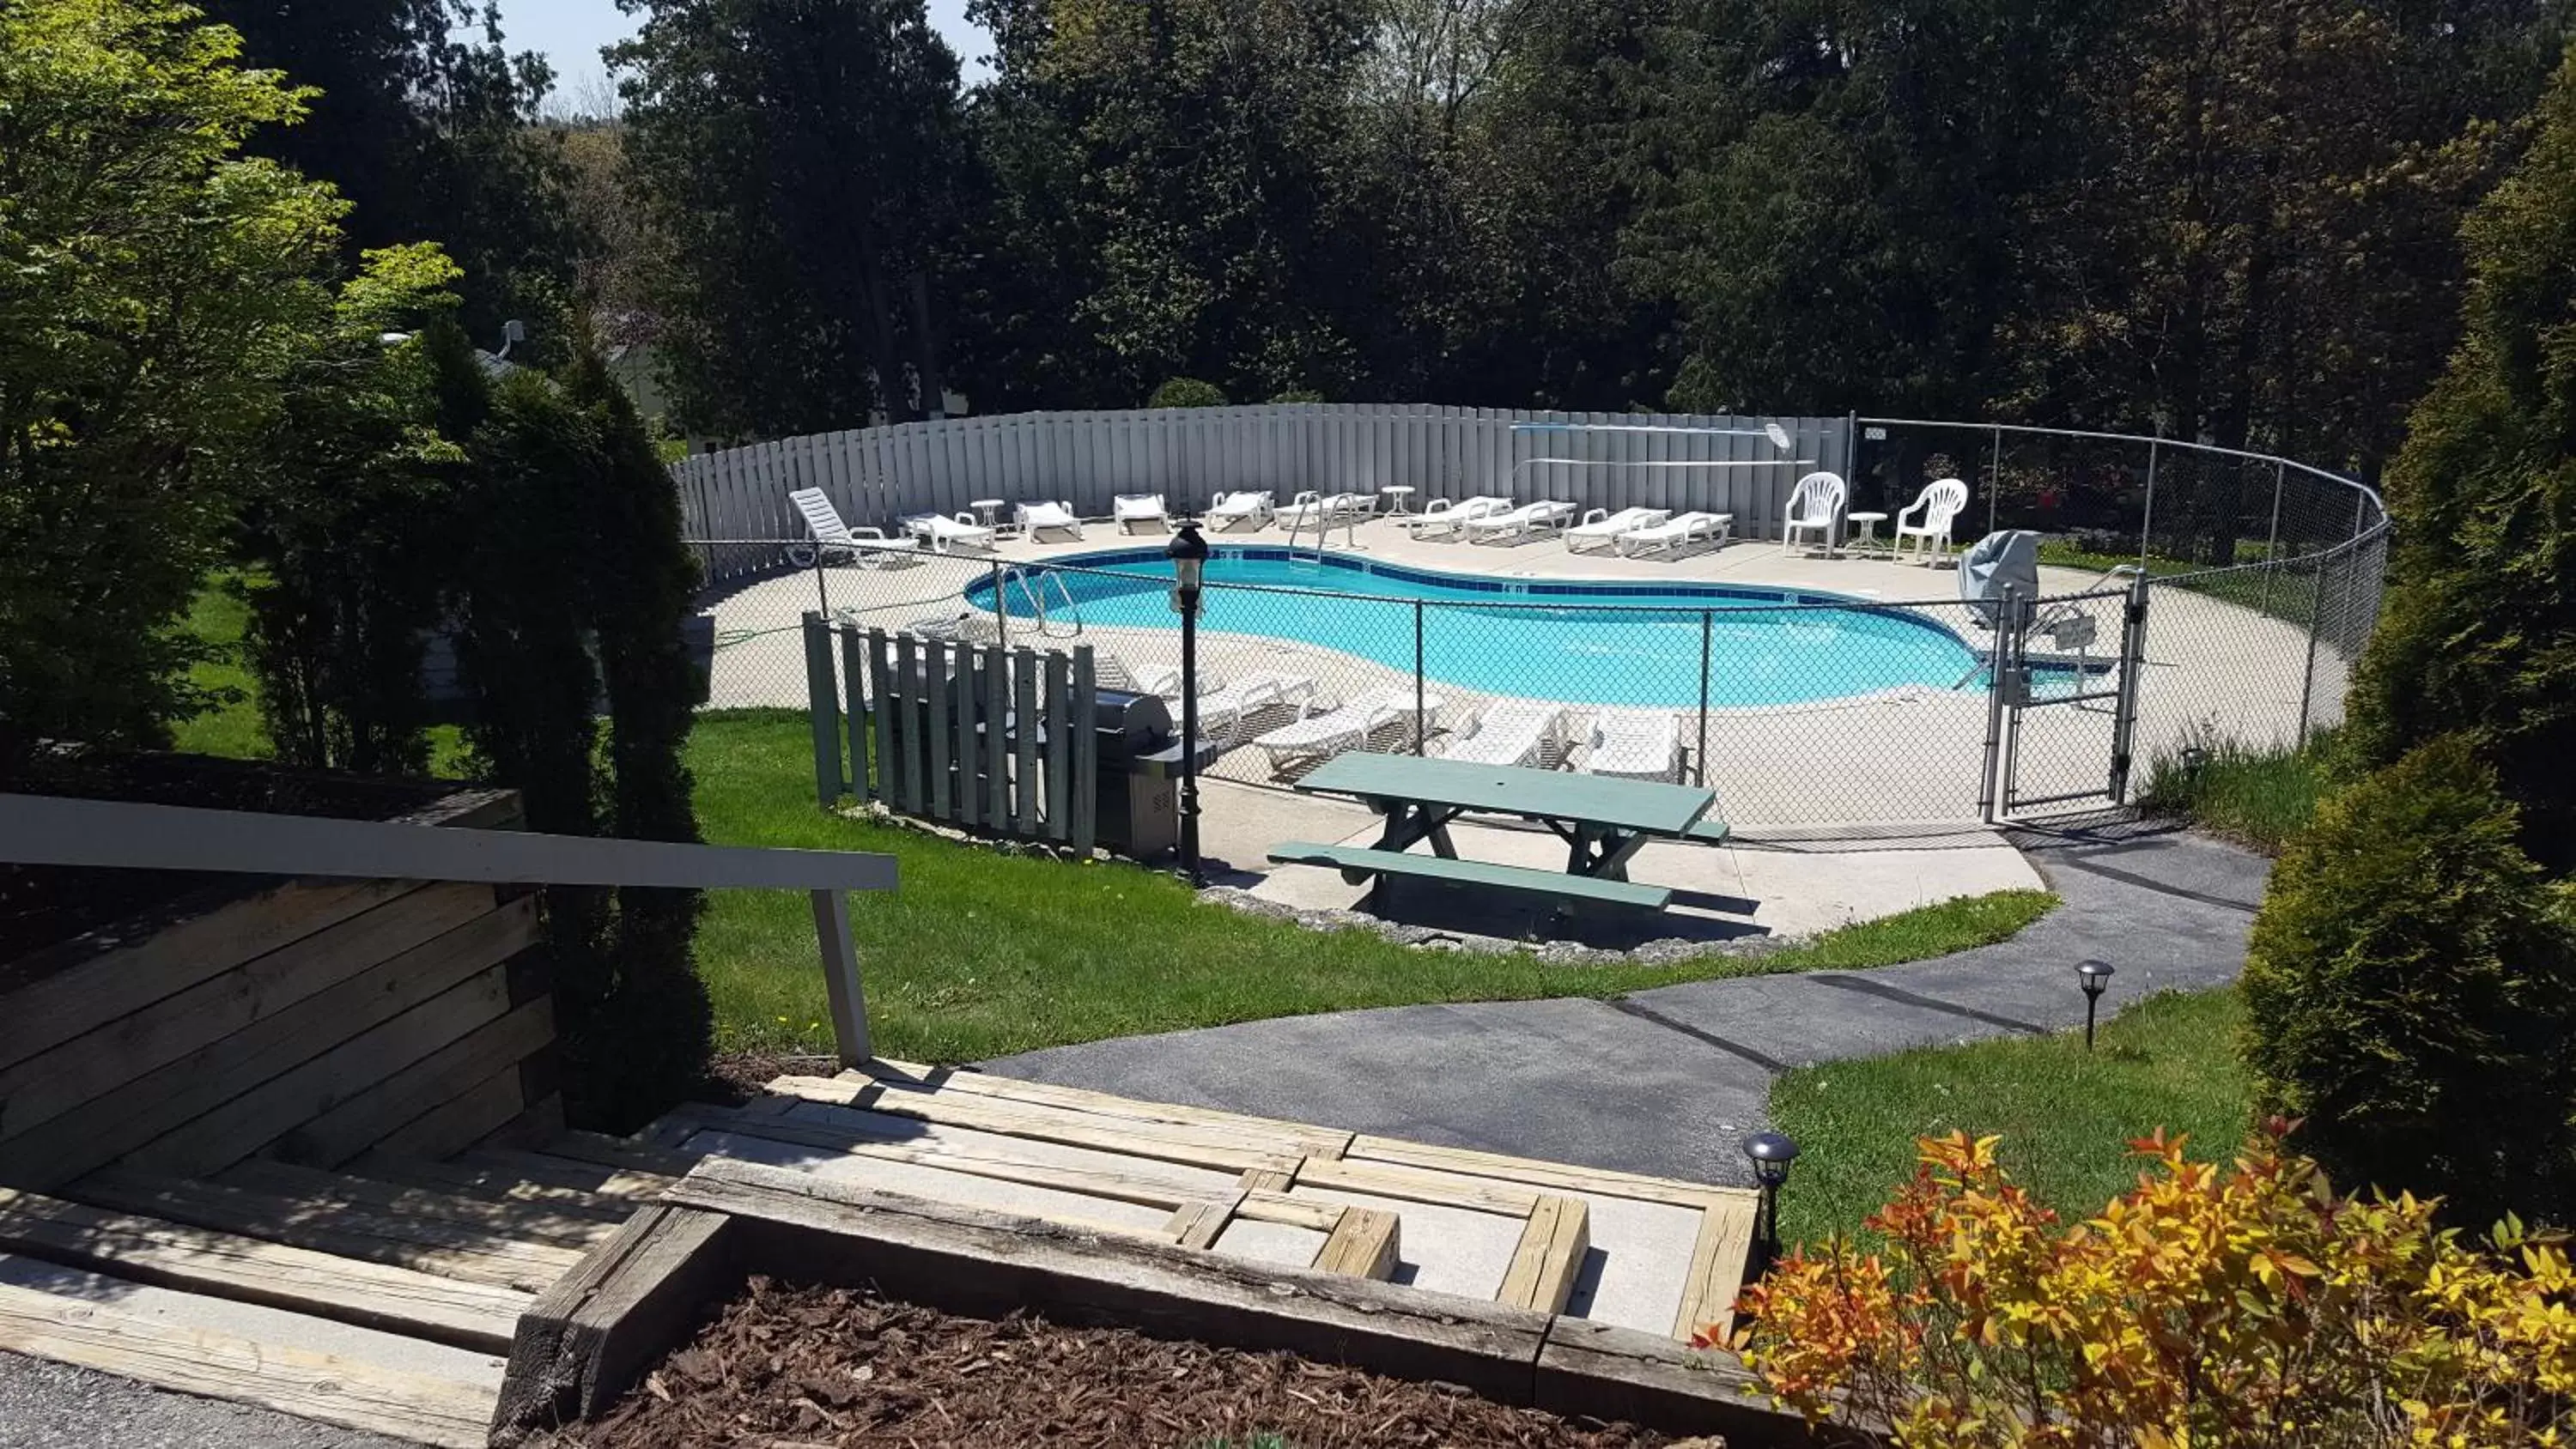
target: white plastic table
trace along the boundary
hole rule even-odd
[[[1381,494],[1387,496],[1391,501],[1387,511],[1389,516],[1400,517],[1409,515],[1408,499],[1416,491],[1414,487],[1399,485],[1384,486],[1378,490]]]
[[[987,528],[991,528],[999,532],[1001,526],[996,522],[999,511],[1005,506],[1006,500],[994,498],[970,500],[969,506],[976,512],[982,525]]]
[[[1851,544],[1855,552],[1876,552],[1881,546],[1876,535],[1877,525],[1887,519],[1888,515],[1884,512],[1856,511],[1847,514],[1847,521],[1860,526],[1860,537]]]

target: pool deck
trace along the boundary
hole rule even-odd
[[[1719,792],[1718,813],[1756,839],[1800,832],[1880,837],[1975,820],[1990,707],[1983,690],[1910,689],[1797,704],[1683,712],[1683,743],[1698,764],[1704,732],[1706,781]],[[1081,540],[1005,537],[991,554],[966,549],[893,568],[836,566],[769,577],[720,590],[714,601],[720,635],[711,706],[803,706],[806,696],[797,619],[819,605],[868,625],[891,628],[964,612],[961,590],[990,576],[994,560],[1046,562],[1121,548],[1159,548],[1168,538],[1162,530],[1089,523]],[[1923,614],[1970,638],[1952,570],[1847,553],[1829,557],[1753,541],[1640,560],[1569,551],[1555,532],[1504,546],[1410,536],[1398,522],[1381,518],[1333,535],[1329,549],[1400,565],[1513,579],[1698,582],[1815,590],[1886,604],[1921,603]],[[2256,743],[2294,734],[2310,655],[2306,634],[2288,622],[2208,596],[2170,588],[2155,595],[2136,749],[2141,762],[2208,730]],[[1411,696],[1411,673],[1300,641],[1202,628],[1202,668],[1224,678],[1259,671],[1312,678],[1323,701],[1380,688]],[[2027,712],[2020,748],[2025,795],[2098,788],[2107,771],[2112,721],[2108,707],[2071,705]],[[1088,626],[1078,638],[1134,668],[1177,663],[1177,629]],[[1247,784],[1276,785],[1294,777],[1243,742],[1295,716],[1284,708],[1249,719],[1212,773]],[[1467,727],[1489,697],[1434,680],[1430,752]],[[1342,839],[1297,825],[1299,817],[1276,792],[1242,792],[1268,838]],[[2083,605],[2101,628],[2095,656],[2117,652],[2120,600],[2108,594]],[[2044,593],[2077,594],[2098,582],[2090,572],[2044,568]],[[1549,763],[1583,766],[1588,705],[1576,703],[1573,748],[1551,752]],[[1285,545],[1287,534],[1277,527],[1212,534],[1213,543]],[[1064,649],[1075,640],[1069,627],[1042,638],[1015,622],[1009,642]],[[2319,656],[2318,696],[2339,697],[2341,676],[2328,650]],[[1410,726],[1395,726],[1372,748],[1413,749]],[[1797,667],[1830,667],[1797,655]]]

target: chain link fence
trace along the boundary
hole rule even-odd
[[[1521,560],[1564,553],[1562,534],[1436,550],[1441,568],[1416,564],[1424,549],[1287,547],[1284,533],[1217,534],[1199,621],[1201,732],[1222,747],[1216,778],[1279,787],[1346,749],[1401,751],[1709,785],[1729,822],[1758,829],[1861,829],[2039,814],[2117,802],[2155,759],[2224,738],[2255,747],[2296,746],[2340,719],[2345,688],[2377,614],[2388,537],[2375,495],[2296,463],[2143,439],[1855,419],[1852,511],[1897,514],[1933,478],[1962,477],[1972,490],[1958,542],[2012,527],[2041,533],[2042,598],[1997,603],[1958,598],[1952,572],[1905,570],[1902,599],[1719,577],[1736,560],[1778,555],[1777,543],[1695,544],[1664,578],[1568,561],[1533,570]],[[1103,687],[1181,698],[1180,636],[1161,536],[1128,539],[1092,523],[1077,554],[1062,561],[973,551],[834,549],[785,538],[700,541],[720,593],[710,707],[803,707],[807,694],[799,629],[807,611],[873,628],[1048,651],[1093,646]],[[1768,572],[1832,579],[1839,562],[1781,558]],[[1996,690],[1998,619],[2012,620],[2003,691]]]

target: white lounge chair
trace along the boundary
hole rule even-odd
[[[1122,531],[1128,531],[1137,523],[1168,525],[1168,520],[1163,494],[1147,495],[1114,495],[1113,500],[1113,520]]]
[[[1542,528],[1565,528],[1572,523],[1576,515],[1575,506],[1569,502],[1549,500],[1529,504],[1465,521],[1463,527],[1469,542],[1491,542],[1527,536]]]
[[[1238,742],[1243,721],[1267,708],[1294,705],[1302,721],[1313,699],[1315,687],[1311,677],[1271,673],[1256,673],[1242,677],[1214,691],[1202,691],[1196,702],[1197,724],[1202,737],[1218,739],[1229,748]]]
[[[1591,748],[1584,771],[1599,776],[1678,784],[1681,777],[1681,750],[1679,725],[1675,714],[1658,710],[1613,709],[1601,711],[1596,718]]]
[[[1364,693],[1322,713],[1306,713],[1297,720],[1256,737],[1251,743],[1268,754],[1275,774],[1297,763],[1320,760],[1347,751],[1365,748],[1378,730],[1415,715],[1415,700],[1411,691],[1380,690]],[[1424,727],[1445,703],[1439,695],[1425,695],[1422,701]]]
[[[1266,525],[1271,515],[1274,497],[1271,492],[1235,492],[1218,494],[1207,514],[1208,521],[1220,530],[1232,529],[1247,523],[1254,531]]]
[[[889,540],[880,529],[869,527],[851,529],[843,521],[826,493],[820,489],[793,490],[788,496],[802,514],[815,543],[809,548],[790,548],[791,561],[803,568],[836,552],[862,567],[879,567],[910,560],[918,551],[913,539]]]
[[[952,545],[961,544],[990,550],[996,530],[978,524],[971,515],[962,512],[952,517],[933,512],[904,518],[901,523],[906,533],[922,540],[935,552],[947,553]]]
[[[1890,558],[1904,554],[1908,538],[1915,541],[1915,551],[1927,566],[1945,559],[1951,546],[1954,521],[1965,509],[1969,496],[1968,485],[1956,477],[1937,480],[1926,487],[1918,498],[1895,516]],[[1920,513],[1920,521],[1909,525],[1908,519]]]
[[[1840,518],[1846,503],[1848,491],[1845,481],[1833,472],[1819,470],[1805,475],[1796,485],[1785,511],[1782,536],[1783,554],[1789,552],[1803,534],[1815,534],[1828,554],[1835,546]]]
[[[1478,716],[1471,733],[1444,742],[1441,757],[1473,763],[1512,766],[1544,766],[1548,747],[1564,741],[1566,711],[1560,704],[1508,698],[1491,704]]]
[[[1016,507],[1016,519],[1025,537],[1033,538],[1040,531],[1068,532],[1077,542],[1084,537],[1082,522],[1072,511],[1068,503],[1060,501],[1043,501],[1035,503],[1023,503]]]
[[[1476,495],[1454,501],[1444,499],[1430,501],[1423,513],[1410,516],[1403,521],[1408,531],[1415,539],[1438,534],[1458,535],[1468,521],[1510,509],[1513,501],[1506,495]]]
[[[1313,491],[1298,493],[1291,504],[1277,511],[1276,522],[1293,529],[1320,523],[1328,527],[1339,523],[1363,510],[1363,500],[1357,494],[1341,493],[1320,496]]]
[[[1640,557],[1648,553],[1673,551],[1694,541],[1724,543],[1731,536],[1732,514],[1686,511],[1658,523],[1631,530],[1613,540],[1613,549],[1623,557]]]
[[[1179,666],[1137,662],[1105,649],[1095,649],[1095,678],[1108,688],[1160,695],[1177,703],[1181,692],[1181,670]],[[1212,670],[1201,668],[1196,683],[1202,701],[1225,684],[1224,678]]]
[[[1613,513],[1605,509],[1595,508],[1586,513],[1580,522],[1566,531],[1565,540],[1568,552],[1584,552],[1587,544],[1603,545],[1615,552],[1622,537],[1637,530],[1663,523],[1672,517],[1671,511],[1646,508],[1629,508]]]

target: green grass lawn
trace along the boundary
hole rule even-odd
[[[191,666],[191,683],[219,694],[217,706],[174,727],[175,747],[181,751],[244,759],[265,759],[274,754],[258,712],[256,682],[239,655],[248,624],[249,610],[219,576],[198,593],[184,627],[217,647],[217,656]]]
[[[2240,1145],[2250,1121],[2250,1093],[2235,1050],[2240,1008],[2232,988],[2200,993],[2161,993],[2139,1001],[2103,1024],[2098,1049],[2088,1055],[2080,1032],[2039,1038],[2016,1037],[1801,1068],[1774,1082],[1770,1117],[1802,1150],[1782,1202],[1784,1241],[1812,1241],[1854,1231],[1915,1168],[1915,1139],[1956,1131],[2003,1137],[1998,1153],[2020,1182],[2072,1221],[2091,1214],[2134,1183],[2140,1169],[2126,1143],[2159,1127],[2192,1135],[2191,1156],[2225,1159]]]
[[[1171,875],[1115,862],[1078,866],[1010,855],[822,812],[813,806],[810,734],[795,712],[761,711],[702,716],[690,757],[705,837],[722,843],[881,851],[899,858],[902,885],[894,894],[853,898],[853,922],[879,1051],[904,1058],[960,1061],[1107,1037],[1322,1011],[1430,1002],[1608,995],[1681,981],[1729,975],[1890,964],[2007,938],[2047,910],[2054,898],[2034,891],[1956,901],[1832,933],[1804,947],[1753,960],[1716,957],[1664,967],[1548,965],[1529,955],[1409,950],[1365,931],[1318,933],[1201,904]],[[826,1050],[830,1041],[809,905],[801,894],[716,892],[697,945],[725,1049]]]
[[[2150,578],[2181,578],[2175,586],[2271,615],[2306,629],[2315,615],[2318,573],[2290,568],[2210,572],[2222,566],[2149,555],[2143,561]],[[2139,565],[2142,561],[2137,554],[2110,555],[2082,550],[2060,539],[2042,542],[2037,553],[2040,564],[2099,574],[2119,565]],[[2240,543],[2237,564],[2261,562],[2261,544]]]

